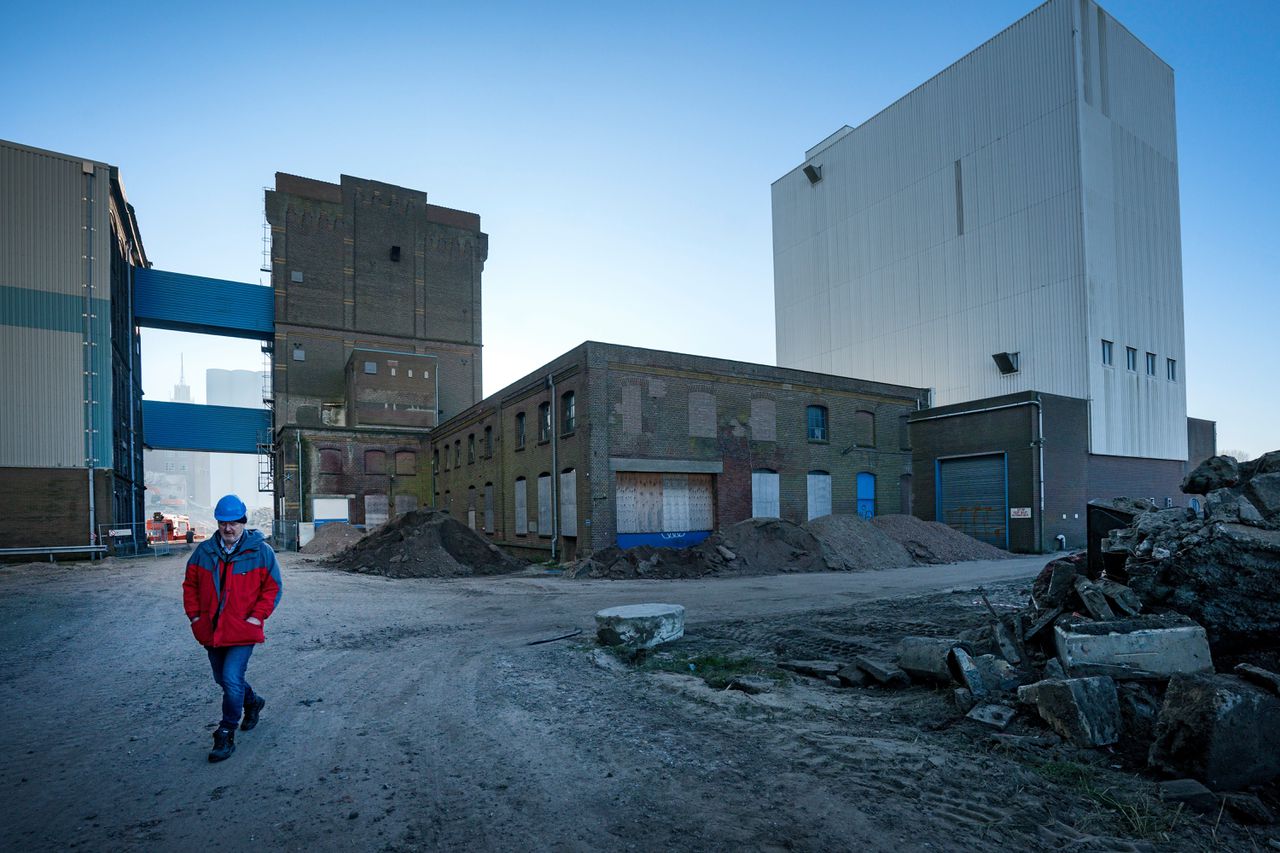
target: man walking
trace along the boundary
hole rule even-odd
[[[238,727],[245,732],[255,727],[266,700],[244,680],[248,662],[255,645],[264,642],[264,623],[274,610],[282,595],[282,577],[276,555],[257,530],[245,530],[247,511],[244,503],[233,493],[220,498],[213,513],[218,524],[217,534],[197,546],[188,564],[183,585],[184,605],[195,639],[205,646],[215,680],[223,692],[221,721],[213,736],[213,746],[207,757],[210,762],[223,761],[234,752],[234,733]]]

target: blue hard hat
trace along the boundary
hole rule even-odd
[[[247,516],[247,510],[245,505],[239,497],[233,494],[228,494],[221,498],[216,505],[214,511],[214,517],[219,522],[236,522],[245,520]]]

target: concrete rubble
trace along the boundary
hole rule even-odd
[[[1081,747],[1101,747],[1116,743],[1120,738],[1121,717],[1115,682],[1108,676],[1047,680],[1020,687],[1018,691],[1018,701],[1035,706],[1040,717],[1067,741]]]
[[[597,637],[602,644],[612,646],[623,646],[629,649],[649,649],[680,638],[684,632],[685,609],[682,605],[650,603],[622,606],[604,609],[596,613]]]

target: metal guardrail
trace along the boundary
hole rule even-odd
[[[54,562],[54,556],[58,554],[67,554],[88,553],[93,557],[104,555],[107,550],[106,546],[100,545],[84,545],[80,546],[61,546],[18,548],[0,548],[0,556],[11,555],[15,556],[28,555],[48,555],[50,562]]]

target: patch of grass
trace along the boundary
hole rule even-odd
[[[1152,841],[1167,841],[1181,817],[1181,807],[1172,811],[1154,797],[1141,791],[1120,792],[1113,786],[1104,786],[1100,783],[1098,770],[1091,766],[1071,761],[1049,761],[1035,767],[1036,772],[1049,781],[1074,790],[1097,805],[1103,811],[1129,836]]]

